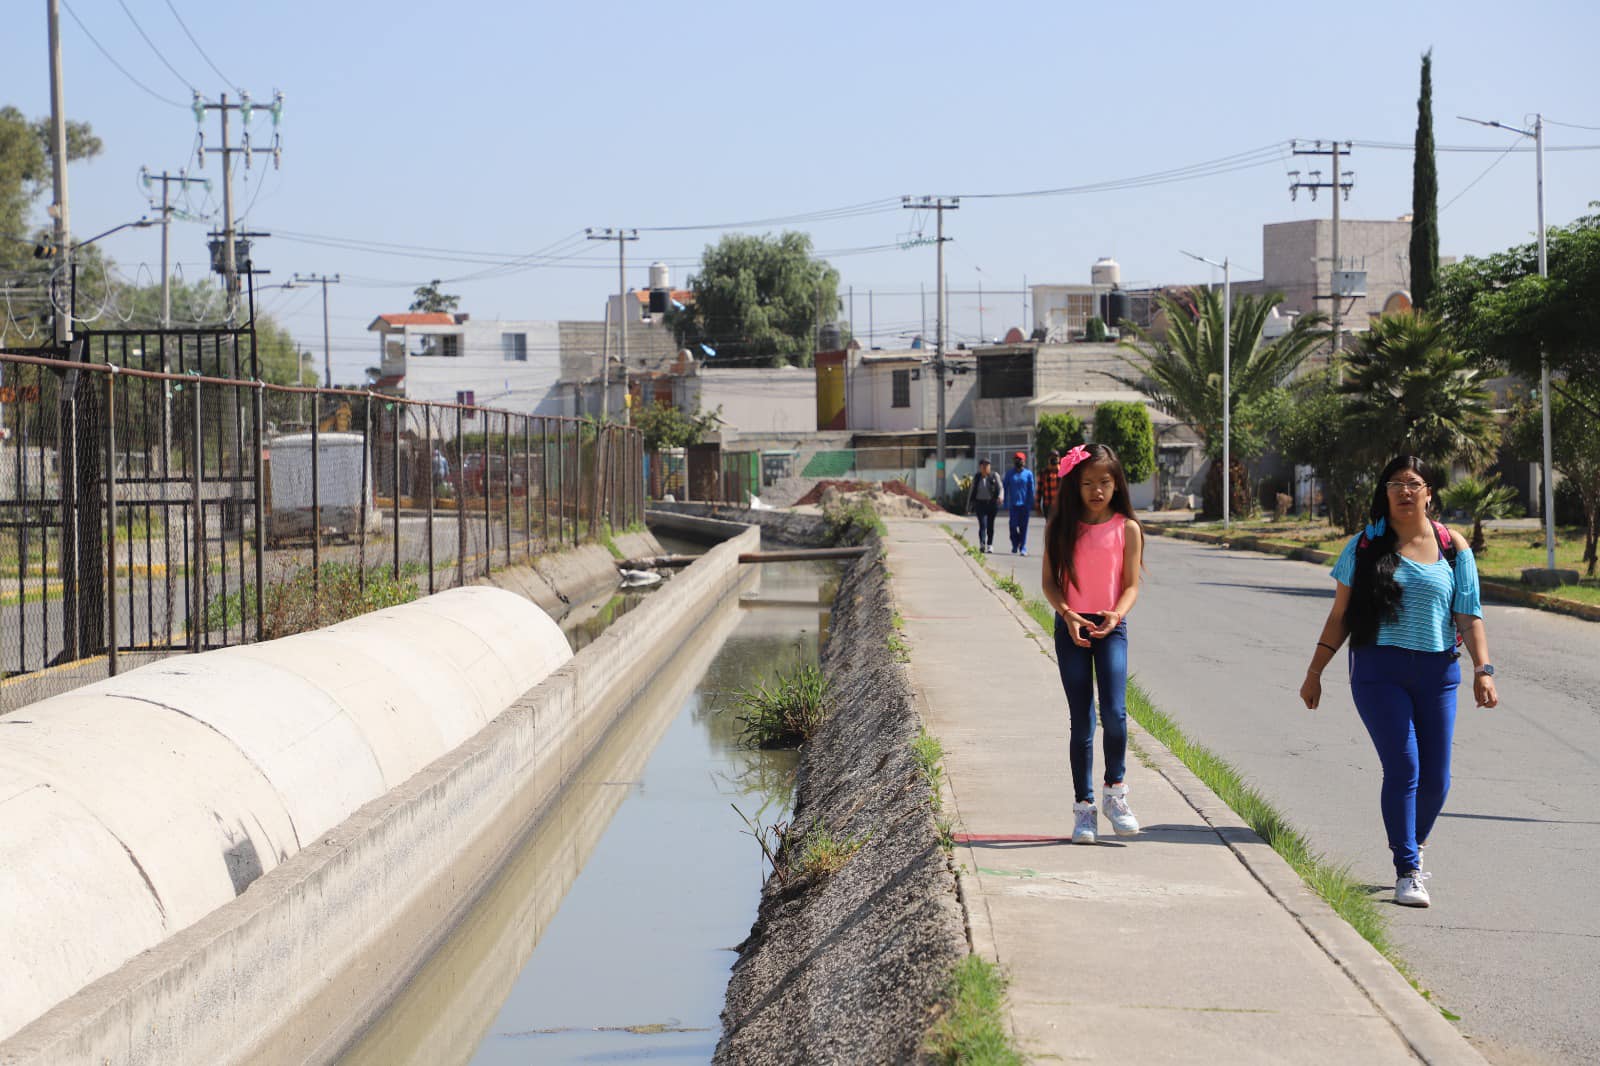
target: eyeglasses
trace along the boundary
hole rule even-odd
[[[1428,486],[1424,481],[1392,481],[1386,482],[1386,487],[1389,492],[1395,494],[1416,494],[1427,490]]]

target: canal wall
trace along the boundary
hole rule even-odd
[[[835,600],[822,663],[831,685],[831,711],[823,727],[802,750],[789,841],[822,826],[837,839],[857,838],[862,847],[832,876],[783,882],[769,877],[751,935],[740,948],[727,994],[722,1035],[714,1061],[721,1064],[913,1062],[944,995],[953,965],[969,951],[953,867],[937,836],[929,787],[912,758],[910,745],[921,726],[907,676],[888,648],[893,612],[879,543],[847,569]]]
[[[23,1003],[22,1021],[61,996],[28,998],[29,959],[73,955],[74,920],[108,936],[130,927],[155,943],[121,939],[119,950],[140,952],[0,1042],[0,1065],[292,1063],[331,1061],[416,969],[502,865],[527,825],[550,803],[614,719],[677,648],[678,640],[736,586],[739,552],[755,549],[760,534],[751,528],[707,553],[607,630],[595,643],[528,685],[530,634],[554,623],[523,598],[494,588],[460,589],[342,624],[395,629],[383,645],[382,669],[363,676],[384,695],[370,697],[351,672],[330,667],[315,678],[369,711],[316,714],[275,700],[248,655],[268,655],[282,674],[301,668],[301,661],[273,648],[299,638],[164,661],[144,670],[191,671],[205,659],[228,657],[218,668],[203,667],[206,699],[254,728],[289,719],[294,743],[277,752],[320,818],[263,820],[255,858],[271,848],[274,860],[240,887],[233,877],[240,866],[208,836],[210,882],[220,884],[215,867],[227,870],[229,901],[183,927],[163,924],[167,890],[190,907],[202,906],[125,851],[113,891],[94,866],[77,860],[102,821],[69,808],[56,791],[0,762],[0,798],[57,804],[45,833],[19,833],[8,812],[5,840],[43,851],[0,858],[0,919],[18,925],[0,932],[0,1004]],[[345,721],[368,724],[403,715],[404,692],[414,688],[452,715],[467,696],[501,710],[443,753],[339,819],[325,793],[361,798],[342,783],[352,771],[373,781],[384,763],[371,745],[367,767],[354,741],[323,750]],[[201,835],[212,810],[228,832],[256,832],[245,811],[218,805],[222,786],[251,773],[208,763],[239,743],[195,719],[219,739],[178,765],[150,756],[128,735],[123,778],[107,777],[108,797],[141,765],[155,783],[130,793],[129,818],[162,786],[213,789],[188,801],[189,821],[171,826],[169,836]],[[399,617],[455,611],[459,629],[488,624],[494,648],[473,658],[457,634],[398,636]],[[124,698],[131,723],[162,723],[161,706],[178,674],[170,672],[164,683]],[[64,872],[43,894],[32,880],[49,860]],[[81,722],[76,736],[92,739],[110,719],[103,715]],[[55,947],[25,923],[47,928],[51,912],[60,914]],[[428,667],[429,656],[466,655],[453,671]],[[270,811],[273,775],[263,774],[256,801]],[[115,832],[95,847],[105,863],[118,855]],[[511,673],[488,679],[492,657]],[[301,637],[325,641],[334,628]]]
[[[763,509],[756,510],[728,505],[679,501],[651,501],[646,519],[652,524],[687,532],[694,530],[693,523],[681,520],[701,518],[726,523],[757,526],[762,530],[764,542],[799,545],[815,545],[824,543],[827,535],[827,522],[820,514]],[[667,516],[677,516],[681,521],[674,527],[666,527]]]

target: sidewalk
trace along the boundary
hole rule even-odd
[[[955,848],[974,951],[1000,963],[1010,978],[1010,1007],[1020,1047],[1031,1060],[1154,1063],[1483,1063],[1483,1059],[1387,962],[1305,887],[1296,874],[1175,759],[1130,720],[1129,801],[1146,831],[1132,839],[1107,836],[1094,848],[1047,841],[978,841]],[[1070,835],[1072,792],[1066,756],[1068,717],[1050,642],[1010,597],[997,589],[936,520],[891,522],[886,557],[910,655],[910,677],[929,731],[941,740],[958,832],[977,837]],[[1040,560],[993,555],[991,566],[1036,590]],[[1130,619],[1130,666],[1136,674],[1141,654],[1136,607]],[[1102,765],[1096,733],[1096,775]]]

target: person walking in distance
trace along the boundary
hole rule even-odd
[[[983,459],[979,461],[978,470],[971,483],[967,501],[967,511],[977,517],[979,547],[981,551],[992,552],[995,519],[1003,494],[1001,479],[994,472],[988,459]]]
[[[1069,759],[1075,796],[1073,843],[1096,843],[1099,825],[1092,779],[1096,694],[1103,742],[1103,809],[1117,836],[1137,835],[1140,825],[1129,807],[1125,773],[1126,747],[1127,615],[1138,598],[1144,534],[1134,515],[1124,470],[1114,450],[1104,444],[1076,445],[1060,460],[1057,502],[1047,520],[1041,586],[1055,613],[1054,633],[1057,662],[1070,713]]]
[[[1037,485],[1038,513],[1047,520],[1055,501],[1059,478],[1057,472],[1059,468],[1060,454],[1058,450],[1052,448],[1048,461],[1037,477]]]
[[[1448,794],[1458,686],[1461,679],[1458,647],[1463,644],[1475,664],[1473,687],[1476,705],[1491,709],[1499,703],[1480,604],[1479,581],[1473,554],[1462,536],[1430,518],[1431,478],[1423,461],[1413,455],[1394,458],[1379,475],[1366,529],[1348,542],[1334,565],[1335,597],[1299,693],[1308,709],[1316,709],[1321,699],[1321,674],[1347,637],[1350,641],[1349,676],[1355,706],[1378,754],[1382,770],[1380,808],[1396,872],[1395,903],[1408,906],[1429,907],[1422,853]]]
[[[1032,471],[1026,467],[1026,455],[1019,450],[1013,456],[1013,468],[1004,476],[1004,493],[1009,515],[1009,530],[1012,554],[1027,555],[1027,534],[1030,515],[1035,501],[1035,479]]]

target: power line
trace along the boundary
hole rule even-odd
[[[1021,191],[962,194],[962,198],[983,199],[1004,199],[1046,197],[1113,191],[1192,180],[1258,167],[1280,160],[1284,142],[1279,141],[1243,152],[1181,167],[1126,178],[1069,186]]]
[[[124,0],[117,0],[118,4],[141,37],[164,66],[191,92],[195,91],[193,84],[187,79],[171,64],[149,36],[143,29]]]
[[[1355,147],[1384,150],[1415,151],[1415,145],[1410,142],[1397,142],[1352,140],[1344,142]],[[1476,145],[1435,145],[1435,152],[1482,153],[1495,153],[1503,151],[1500,147]],[[1564,151],[1571,152],[1600,150],[1600,144],[1545,146],[1544,151],[1548,153]],[[1534,148],[1526,146],[1519,146],[1508,150],[1514,152],[1533,152]]]
[[[1543,120],[1545,124],[1589,131],[1600,131],[1600,126],[1562,122],[1550,119],[1546,117]],[[1547,146],[1547,151],[1552,149]]]
[[[186,25],[185,21],[174,6],[171,0],[166,0],[166,5],[191,43],[214,73],[227,85],[235,84],[215,64]]]
[[[185,105],[161,94],[144,83],[122,66],[98,40],[70,6],[63,0],[62,5],[73,20],[94,46],[112,66],[131,82],[147,94],[161,102],[180,109],[186,109]]]

